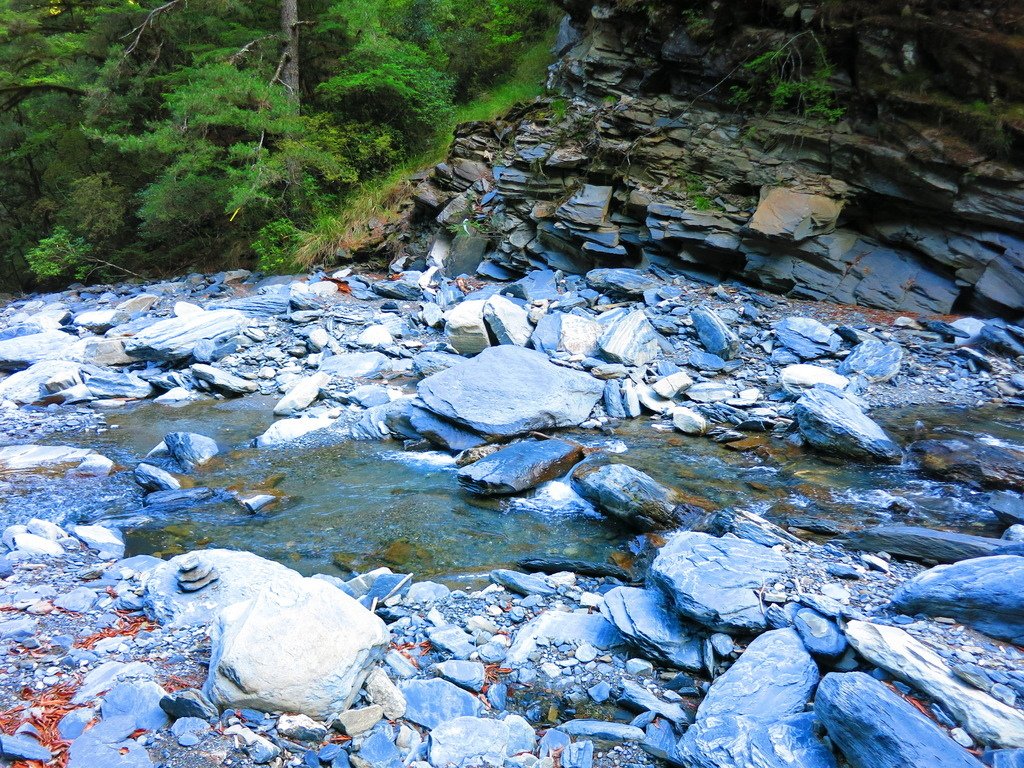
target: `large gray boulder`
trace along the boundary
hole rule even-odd
[[[222,549],[209,549],[179,555],[155,567],[143,576],[143,604],[146,614],[163,625],[178,626],[194,626],[209,625],[223,608],[236,603],[252,600],[265,584],[278,584],[304,578],[298,573],[280,564],[260,557],[252,553]],[[182,590],[182,574],[197,562],[200,569],[209,569],[218,577],[202,589],[189,592]]]
[[[661,337],[642,310],[635,310],[611,321],[598,341],[602,356],[611,361],[633,366],[644,366],[656,359],[661,353]]]
[[[817,665],[806,650],[796,632],[789,628],[765,633],[753,640],[735,664],[714,682],[697,711],[695,724],[691,726],[676,745],[682,764],[696,768],[732,768],[750,765],[766,767],[816,768],[834,765],[831,755],[806,724],[792,718],[803,713],[819,679]],[[778,748],[789,742],[791,749]]]
[[[1024,645],[1024,558],[1011,554],[965,560],[949,565],[941,565],[924,572],[901,585],[892,596],[893,606],[904,613],[951,617],[971,626],[995,638]]]
[[[587,284],[593,289],[617,298],[642,298],[645,291],[658,288],[663,285],[654,277],[634,269],[624,268],[604,268],[592,270],[586,274]]]
[[[848,642],[864,659],[924,693],[932,700],[936,701],[973,737],[982,744],[998,748],[1024,748],[1024,714],[960,679],[937,653],[898,627],[851,620],[845,629]]]
[[[689,314],[695,329],[702,344],[707,351],[725,360],[733,359],[739,350],[740,342],[739,338],[721,319],[714,311],[697,308]]]
[[[241,311],[221,309],[201,312],[159,321],[139,332],[125,343],[125,352],[135,359],[160,361],[169,360],[182,360],[191,357],[196,344],[202,341],[211,341],[232,336],[240,332],[249,322]]]
[[[96,370],[85,374],[85,384],[95,398],[115,398],[144,399],[153,394],[154,390],[150,383],[132,373],[103,370]]]
[[[587,374],[554,365],[541,352],[504,345],[486,349],[474,358],[428,377],[419,383],[417,391],[426,408],[441,417],[493,441],[509,438],[535,430],[578,425],[587,419],[603,392],[603,383]]]
[[[785,347],[805,361],[831,355],[838,351],[841,345],[841,338],[817,320],[804,317],[789,317],[777,322],[774,326],[777,339]]]
[[[187,471],[191,470],[206,463],[219,453],[219,447],[213,439],[200,434],[184,432],[172,432],[164,436],[164,443],[169,454]]]
[[[851,768],[981,768],[983,764],[955,742],[931,720],[880,682],[864,673],[852,672],[844,674],[834,673],[825,676],[818,687],[815,699],[815,715],[825,725],[830,738],[843,754]]]
[[[230,373],[224,370],[208,364],[197,363],[192,365],[190,370],[196,379],[225,394],[238,396],[255,392],[258,387],[257,383]]]
[[[78,363],[64,360],[46,360],[35,363],[26,369],[12,374],[0,382],[0,402],[7,400],[20,404],[33,403],[51,394],[81,383],[81,367]]]
[[[890,463],[899,463],[902,459],[902,450],[876,423],[865,414],[856,403],[836,390],[826,387],[815,387],[802,396],[795,406],[794,412],[800,433],[812,447],[822,452],[862,460]]]
[[[602,464],[598,462],[588,462],[576,467],[571,476],[572,487],[581,496],[589,501],[605,515],[626,525],[641,530],[652,530],[676,527],[680,521],[675,513],[676,505],[676,493],[644,473],[625,464]]]
[[[586,357],[596,355],[599,350],[598,342],[605,329],[599,323],[589,316],[560,312],[548,312],[540,318],[532,335],[531,340],[534,348],[551,356],[559,352]]]
[[[600,607],[601,614],[610,622],[645,656],[651,660],[693,672],[703,669],[702,639],[692,626],[686,626],[659,590],[628,587],[616,587],[605,594],[605,598]]]
[[[512,444],[486,457],[464,467],[458,472],[458,481],[463,488],[480,495],[509,495],[529,489],[549,480],[562,476],[583,458],[582,448],[578,444],[555,439],[549,440],[529,439]]]
[[[651,566],[651,579],[666,595],[682,615],[713,630],[746,633],[763,631],[767,625],[758,592],[776,579],[790,567],[786,558],[770,548],[740,539],[714,537],[703,533],[683,532],[673,535],[659,552]]]
[[[19,370],[45,360],[67,360],[72,345],[78,340],[75,336],[55,330],[41,332],[8,339],[0,340],[0,370]]]
[[[209,674],[202,692],[220,708],[249,707],[264,711],[296,712],[323,719],[350,708],[374,663],[384,655],[391,637],[383,622],[349,595],[325,581],[306,578],[267,583],[252,600],[236,603],[222,610],[212,628]]]
[[[844,376],[860,375],[872,382],[885,382],[893,378],[899,371],[903,356],[902,347],[896,343],[886,343],[873,339],[869,339],[856,346],[850,354],[839,365],[838,372]]]

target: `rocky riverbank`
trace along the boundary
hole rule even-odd
[[[623,531],[654,531],[649,559],[632,573],[606,563],[535,562],[523,571],[496,569],[483,590],[458,590],[385,569],[310,578],[251,554],[211,548],[164,559],[124,555],[123,537],[114,527],[20,519],[3,532],[3,743],[7,758],[73,766],[322,765],[532,765],[832,766],[1016,764],[1024,744],[1020,527],[1024,519],[1020,446],[962,435],[900,444],[869,416],[872,406],[944,402],[1020,406],[1023,331],[1006,321],[895,315],[781,299],[736,284],[707,285],[660,273],[613,268],[576,276],[541,270],[513,283],[449,281],[437,270],[373,277],[343,273],[263,280],[242,272],[153,284],[76,289],[8,304],[0,343],[4,436],[0,457],[7,478],[48,471],[58,484],[109,473],[141,488],[145,508],[171,514],[220,497],[257,512],[275,496],[203,486],[204,467],[232,460],[230,448],[200,433],[174,432],[126,468],[87,448],[60,446],[60,432],[102,430],[105,413],[141,398],[160,403],[268,395],[276,420],[255,442],[267,450],[322,433],[339,439],[390,440],[457,453],[459,485],[474,495],[517,496],[559,477]],[[846,461],[906,464],[906,471],[972,484],[1007,534],[999,539],[900,525],[869,528],[829,541],[738,508],[707,511],[625,461],[555,433],[560,427],[609,432],[632,418],[687,440],[713,440],[741,451],[775,443]]]

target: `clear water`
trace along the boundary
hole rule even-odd
[[[253,516],[233,503],[208,505],[159,516],[146,510],[129,471],[102,479],[16,474],[0,477],[0,523],[36,515],[65,520],[115,520],[126,528],[130,553],[173,554],[204,545],[246,548],[302,571],[340,574],[382,565],[456,583],[527,557],[559,557],[625,563],[640,544],[631,534],[605,521],[563,482],[549,483],[527,497],[500,500],[476,498],[458,489],[453,459],[439,452],[404,451],[400,443],[352,442],[323,434],[309,443],[259,451],[247,445],[271,423],[272,400],[251,397],[239,400],[195,403],[177,408],[147,403],[108,413],[108,431],[61,436],[51,441],[92,448],[131,468],[170,431],[194,431],[214,437],[225,452],[190,478],[198,485],[279,496],[276,504]],[[575,439],[604,449],[681,491],[687,501],[709,509],[742,505],[781,523],[797,518],[819,518],[845,529],[880,523],[902,523],[993,535],[999,530],[980,492],[927,479],[909,467],[877,467],[827,460],[770,438],[742,453],[703,439],[656,431],[646,419],[627,424],[613,435],[577,433]],[[902,444],[926,436],[970,434],[1019,445],[1024,443],[1024,412],[993,409],[915,409],[874,414]]]

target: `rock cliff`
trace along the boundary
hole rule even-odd
[[[696,4],[620,0],[612,4],[562,0],[565,16],[548,85],[553,96],[508,114],[497,122],[460,125],[449,160],[417,183],[411,217],[430,233],[416,248],[407,228],[396,267],[427,260],[453,276],[468,271],[502,279],[544,266],[579,273],[598,267],[643,265],[740,279],[781,293],[893,310],[944,314],[963,311],[1019,316],[1024,306],[1024,22],[1008,3],[913,0],[904,3],[752,2]]]

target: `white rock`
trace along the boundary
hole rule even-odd
[[[85,475],[97,477],[101,477],[109,475],[113,469],[114,463],[112,460],[99,454],[90,454],[84,458],[82,462],[75,468],[74,473],[80,475]]]
[[[13,549],[18,552],[29,555],[50,556],[60,556],[64,554],[64,549],[61,544],[51,540],[35,534],[26,532],[13,535]]]
[[[55,466],[81,463],[85,458],[93,453],[92,450],[63,446],[21,445],[0,447],[0,468],[8,470],[23,470],[49,466]]]
[[[474,757],[474,764],[502,765],[505,760],[510,735],[508,726],[504,721],[466,716],[454,718],[442,723],[431,731],[430,738],[429,758],[431,765],[440,768],[462,765]]]
[[[19,404],[33,403],[49,394],[66,389],[81,383],[80,366],[76,363],[64,360],[46,360],[34,364],[25,370],[14,373],[0,383],[0,401],[9,400]]]
[[[938,654],[899,628],[851,620],[846,627],[847,638],[856,651],[869,662],[883,669],[937,701],[979,742],[997,748],[1024,748],[1024,714],[957,678]]]
[[[275,416],[291,416],[305,409],[317,399],[321,388],[329,382],[329,376],[321,373],[316,373],[298,380],[283,398],[278,402],[273,411]]]
[[[221,708],[250,707],[265,711],[287,711],[323,718],[350,707],[374,662],[383,656],[391,637],[382,621],[338,588],[318,579],[290,580],[268,584],[251,600],[231,605],[220,613],[212,630],[210,672],[203,690],[207,697]]]
[[[671,414],[674,428],[680,432],[689,435],[703,435],[707,430],[708,424],[706,419],[699,413],[691,408],[681,407],[676,407],[671,410]]]
[[[444,316],[446,324],[445,332],[451,345],[462,355],[475,355],[490,346],[489,334],[484,319],[484,300],[471,300],[462,302],[446,312]]]
[[[261,435],[256,440],[256,446],[262,448],[278,446],[300,438],[312,432],[328,428],[334,425],[335,420],[327,417],[314,417],[310,418],[289,418],[276,421]]]
[[[680,371],[660,379],[652,385],[654,390],[660,397],[671,400],[694,384],[692,378],[684,372]]]
[[[393,344],[395,340],[390,331],[385,325],[372,325],[363,330],[357,338],[356,342],[359,346],[372,348],[386,346]]]
[[[125,545],[124,539],[120,532],[104,526],[94,525],[76,525],[71,527],[70,532],[91,549],[117,557],[123,556]]]
[[[503,296],[495,295],[486,300],[483,310],[484,321],[499,344],[510,344],[518,346],[526,346],[533,331],[528,319],[527,311],[514,302]]]
[[[806,390],[818,385],[828,385],[841,390],[846,388],[849,383],[849,379],[824,367],[811,364],[794,364],[786,367],[781,371],[780,378],[783,388],[791,394],[801,394]]]

